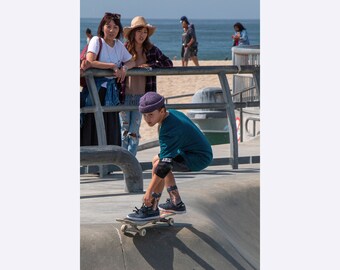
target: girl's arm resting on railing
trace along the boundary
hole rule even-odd
[[[112,63],[101,62],[96,60],[97,55],[96,54],[92,52],[88,52],[86,56],[86,67],[84,70],[88,69],[89,68],[107,69],[111,69],[115,71],[118,69],[117,65],[116,65]]]
[[[132,59],[128,61],[129,62],[124,63],[125,68],[128,70],[128,69],[132,69],[132,68],[136,67],[136,65],[135,61],[133,61]]]
[[[120,69],[120,73],[118,73],[116,74],[118,78],[118,82],[124,82],[126,75],[127,71],[132,68],[135,67],[135,60],[134,62],[131,58],[130,60],[123,64],[123,65]]]

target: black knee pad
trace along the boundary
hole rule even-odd
[[[173,166],[172,165],[172,159],[170,158],[164,158],[160,160],[156,168],[155,169],[155,174],[161,178],[165,178],[166,175],[171,171]]]

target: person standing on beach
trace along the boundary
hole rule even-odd
[[[127,215],[128,219],[140,221],[153,219],[160,217],[160,211],[172,212],[178,214],[182,214],[186,213],[186,207],[181,198],[176,183],[173,171],[185,172],[194,171],[200,171],[207,167],[211,162],[213,157],[211,146],[204,135],[196,125],[182,112],[175,110],[166,110],[164,103],[164,97],[154,92],[149,92],[141,97],[139,105],[139,111],[143,114],[143,118],[150,127],[158,124],[158,128],[160,149],[160,153],[153,158],[152,165],[152,177],[148,187],[144,195],[142,207]],[[158,205],[165,185],[170,196],[165,203]]]
[[[133,61],[135,61],[137,67],[146,68],[152,68],[173,67],[173,63],[168,57],[164,55],[160,49],[152,44],[149,39],[154,33],[157,27],[148,24],[144,17],[138,16],[133,18],[129,27],[124,27],[124,36],[127,40],[125,45],[127,49],[132,56]],[[137,148],[139,144],[140,135],[139,131],[142,118],[142,114],[138,111],[122,111],[120,114],[121,134],[122,140],[122,147],[126,149],[135,156],[137,152]],[[124,98],[124,105],[134,105],[138,106],[141,96],[150,91],[156,91],[156,76],[131,76],[126,78],[122,85],[122,91]]]
[[[190,59],[194,62],[195,66],[199,66],[198,57],[197,59],[198,48],[198,44],[194,25],[189,23],[188,19],[185,15],[180,18],[180,22],[182,23],[183,31],[184,31],[182,35],[182,47],[181,52],[182,62],[182,66],[188,66],[189,59]]]
[[[97,33],[98,36],[94,36],[90,41],[86,56],[86,64],[82,67],[84,71],[89,68],[106,69],[112,70],[112,76],[108,77],[96,77],[95,81],[99,96],[102,105],[109,106],[115,106],[120,104],[119,93],[119,84],[124,80],[128,69],[135,67],[135,63],[132,59],[131,55],[127,50],[124,45],[119,39],[124,31],[120,21],[120,15],[106,12],[99,25]],[[120,126],[119,116],[118,112],[104,112],[103,115],[105,123],[106,136],[108,145],[121,145]],[[84,117],[80,133],[82,146],[91,145],[98,145],[96,127],[93,113],[87,113]],[[92,102],[87,90],[86,86],[83,90],[84,106],[91,106]]]
[[[235,32],[234,35],[232,35],[234,42],[233,46],[249,45],[250,44],[247,32],[245,27],[239,22],[238,22],[234,24],[234,28]]]
[[[92,29],[87,28],[85,33],[87,37],[87,43],[88,45],[90,41],[93,36],[91,30]]]

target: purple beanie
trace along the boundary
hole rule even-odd
[[[160,95],[155,92],[147,92],[147,93],[143,95],[140,99],[139,104],[139,112],[144,113],[149,113],[161,108],[162,107],[164,106],[164,97]]]

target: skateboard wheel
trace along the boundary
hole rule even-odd
[[[124,233],[126,231],[127,227],[126,223],[125,225],[124,223],[121,227],[121,231]]]
[[[174,224],[174,219],[173,218],[169,218],[168,222],[169,226],[173,226]]]
[[[139,235],[144,237],[146,234],[146,229],[142,229],[139,231]]]

